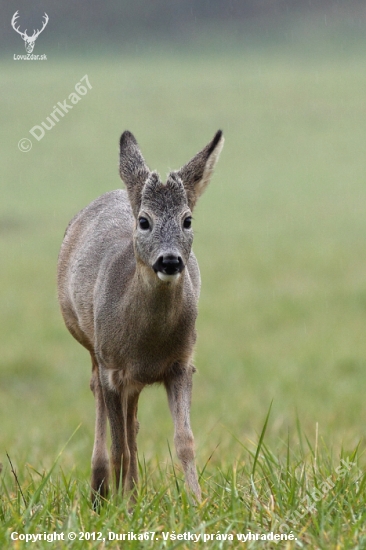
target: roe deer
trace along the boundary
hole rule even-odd
[[[95,200],[74,217],[67,228],[59,256],[58,269],[58,294],[63,317],[69,332],[90,352],[92,363],[91,389],[96,401],[95,438],[92,458],[92,499],[94,504],[108,494],[109,464],[106,442],[106,426],[108,417],[111,431],[111,463],[118,488],[122,468],[122,491],[134,491],[138,478],[136,436],[138,431],[137,410],[139,395],[144,386],[158,382],[165,385],[175,429],[174,438],[177,454],[183,466],[187,486],[199,502],[201,497],[194,457],[194,440],[190,424],[190,411],[193,367],[192,358],[196,338],[195,324],[200,286],[200,275],[196,258],[191,250],[193,238],[191,215],[197,200],[208,184],[224,142],[222,132],[218,131],[211,142],[179,170],[170,172],[164,185],[157,174],[149,170],[133,135],[126,130],[120,138],[120,175],[127,189],[108,192]]]

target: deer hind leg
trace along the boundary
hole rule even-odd
[[[107,413],[100,381],[98,364],[94,354],[91,353],[92,365],[92,375],[90,383],[90,387],[94,395],[96,407],[95,430],[95,435],[92,459],[92,476],[91,480],[92,494],[92,501],[94,506],[97,506],[98,500],[98,495],[106,499],[108,493],[109,473],[109,461],[106,443],[107,429]]]
[[[194,443],[194,439],[190,424],[190,411],[192,387],[192,381],[193,367],[189,366],[186,368],[176,365],[173,374],[165,383],[170,410],[173,418],[175,430],[174,437],[174,441],[178,457],[182,464],[187,485],[198,501],[201,501],[201,490],[199,485],[195,462]]]
[[[100,364],[100,377],[104,399],[110,426],[111,438],[111,465],[115,475],[115,481],[117,492],[122,478],[122,491],[125,491],[126,480],[128,476],[130,465],[130,452],[128,444],[127,427],[128,391],[122,386],[121,391],[111,386],[109,380],[108,371]]]

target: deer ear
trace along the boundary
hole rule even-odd
[[[128,131],[125,131],[120,138],[120,164],[119,169],[121,178],[125,183],[134,215],[137,219],[141,203],[141,195],[143,187],[146,181],[150,177],[150,172],[141,153],[137,142],[133,134]]]
[[[224,143],[224,139],[221,129],[216,134],[211,142],[202,150],[198,153],[184,166],[175,173],[181,178],[186,191],[188,200],[188,205],[192,211],[198,199],[208,185],[212,175],[214,167],[218,159]]]

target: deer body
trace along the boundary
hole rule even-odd
[[[175,426],[175,445],[185,473],[187,485],[199,501],[201,494],[194,460],[194,443],[189,421],[193,368],[192,359],[196,336],[195,329],[200,283],[198,264],[191,250],[193,235],[190,225],[191,212],[200,193],[204,190],[223,144],[221,132],[217,133],[213,141],[181,170],[170,174],[166,184],[161,183],[158,175],[148,169],[132,134],[125,132],[121,138],[121,158],[120,173],[128,189],[109,192],[95,200],[70,222],[60,251],[58,275],[59,300],[66,325],[73,336],[90,352],[93,366],[91,386],[96,402],[95,440],[92,461],[92,494],[108,495],[109,461],[106,446],[106,424],[108,418],[111,431],[111,460],[117,487],[121,476],[124,492],[133,490],[137,482],[137,406],[139,395],[144,386],[158,382],[164,383]]]

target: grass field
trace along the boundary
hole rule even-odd
[[[366,132],[366,47],[339,52],[325,48],[308,55],[267,47],[210,54],[150,54],[140,57],[51,58],[46,63],[3,62],[1,67],[3,120],[0,132],[4,155],[0,207],[0,341],[1,487],[0,502],[0,548],[23,548],[23,543],[11,542],[10,533],[78,532],[156,532],[157,541],[129,541],[130,548],[192,547],[186,540],[164,540],[162,533],[233,534],[235,541],[199,541],[193,546],[259,548],[277,547],[273,542],[238,542],[235,534],[278,532],[285,522],[298,540],[277,545],[282,548],[366,548],[365,478],[366,360]],[[163,173],[182,165],[211,139],[218,127],[223,129],[227,140],[214,179],[195,211],[195,252],[199,260],[203,282],[200,307],[192,415],[204,502],[199,507],[190,506],[173,446],[173,429],[164,392],[160,387],[147,388],[140,398],[139,456],[142,476],[137,509],[129,516],[124,501],[112,498],[98,516],[89,505],[89,480],[94,421],[93,397],[89,389],[90,366],[88,354],[67,334],[58,309],[55,280],[57,255],[68,220],[96,196],[119,186],[117,141],[123,129],[134,131],[150,167]],[[28,130],[46,120],[57,102],[63,102],[86,73],[93,88],[37,143]],[[68,542],[35,542],[31,548],[104,548],[98,540]],[[16,145],[24,137],[32,139],[32,150],[22,154]],[[111,541],[105,547],[118,548],[124,543]],[[6,454],[16,470],[18,485]]]

